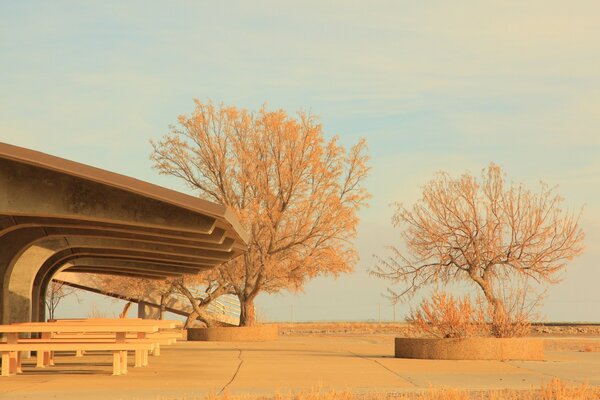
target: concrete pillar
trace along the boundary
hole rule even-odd
[[[22,253],[27,248],[45,235],[42,229],[35,228],[10,231],[3,235],[0,244],[0,321],[6,325],[9,321],[10,308],[11,310],[9,291],[9,283],[14,264]],[[21,304],[26,303],[26,300],[21,301],[18,297],[17,299]]]
[[[27,322],[32,320],[33,292],[34,278],[41,265],[58,250],[67,247],[68,243],[63,239],[47,239],[29,247],[21,254],[14,264],[11,272],[7,278],[8,280],[9,302],[10,306],[7,310],[8,314],[6,318],[8,323],[19,322]]]

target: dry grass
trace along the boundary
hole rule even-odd
[[[471,300],[467,295],[461,298],[457,298],[444,292],[436,292],[432,294],[430,299],[424,299],[416,309],[412,311],[409,319],[409,323],[414,326],[417,331],[429,336],[440,338],[461,338],[477,336],[485,336],[489,335],[489,327],[486,321],[486,317],[481,299],[478,299],[474,305],[471,304]]]
[[[249,395],[233,396],[226,393],[222,395],[208,395],[203,400],[596,400],[600,399],[600,387],[582,384],[578,386],[568,386],[558,379],[554,379],[539,388],[521,391],[517,390],[498,390],[479,392],[473,392],[457,389],[440,389],[432,388],[420,393],[380,393],[354,394],[349,391],[341,391],[317,389],[295,393],[285,393],[272,396],[257,396]]]
[[[405,337],[418,337],[423,336],[406,322],[310,322],[288,323],[283,322],[281,323],[268,323],[278,325],[280,334],[286,336],[310,336],[335,335],[392,334]],[[572,325],[566,324],[559,326],[551,326],[537,325],[532,327],[532,332],[531,336],[542,337],[546,336],[557,337],[596,337],[600,336],[600,326],[596,325]]]
[[[280,334],[288,336],[308,336],[317,335],[340,334],[358,335],[371,334],[389,334],[414,335],[413,330],[406,322],[383,322],[379,323],[357,322],[316,322],[312,323],[277,323]]]
[[[111,313],[113,314],[111,316],[107,311],[99,309],[95,303],[92,303],[90,311],[87,314],[87,318],[116,318],[115,313]]]

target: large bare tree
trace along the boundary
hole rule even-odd
[[[398,204],[393,219],[394,226],[401,227],[405,248],[390,247],[391,255],[383,258],[377,257],[377,264],[372,273],[401,285],[400,290],[392,290],[392,295],[397,299],[410,296],[425,285],[462,281],[470,282],[480,290],[492,309],[492,333],[497,335],[507,317],[506,287],[520,277],[540,283],[557,283],[560,273],[570,260],[582,253],[584,235],[579,223],[579,213],[566,212],[562,207],[563,200],[553,189],[542,183],[538,192],[529,191],[525,186],[508,183],[500,167],[492,163],[482,174],[480,179],[467,173],[455,179],[443,171],[423,187],[422,197],[410,209]]]
[[[249,249],[245,254],[221,266],[214,279],[222,283],[213,287],[229,286],[238,297],[241,305],[240,325],[254,324],[254,300],[260,292],[275,292],[285,289],[299,290],[307,279],[320,275],[335,275],[350,271],[357,260],[357,253],[351,242],[356,234],[359,208],[365,205],[369,195],[362,185],[368,171],[365,141],[361,140],[348,151],[343,148],[336,137],[325,141],[321,125],[315,117],[301,113],[294,118],[283,111],[269,111],[263,108],[256,112],[196,100],[196,108],[191,116],[179,116],[179,124],[158,142],[152,142],[154,150],[151,157],[160,173],[180,178],[203,198],[228,205],[234,209],[250,234]]]

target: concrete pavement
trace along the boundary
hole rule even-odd
[[[254,343],[183,342],[172,346],[164,346],[161,357],[151,357],[149,367],[139,369],[131,367],[127,376],[110,376],[111,357],[107,355],[86,355],[85,364],[71,356],[57,357],[57,366],[44,369],[34,369],[34,360],[28,360],[24,374],[16,377],[0,378],[0,398],[8,400],[13,399],[151,399],[202,398],[205,394],[226,391],[232,394],[270,394],[293,390],[321,388],[352,391],[356,393],[417,391],[427,389],[430,385],[471,389],[497,389],[501,388],[528,389],[554,377],[573,384],[586,383],[600,386],[600,353],[546,351],[546,362],[453,361],[393,359],[393,335],[366,335],[360,336],[283,337],[274,342]]]

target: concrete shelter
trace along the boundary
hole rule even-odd
[[[54,275],[62,271],[118,275],[159,279],[210,269],[243,253],[247,243],[247,235],[230,208],[122,175],[24,148],[0,142],[0,299],[0,319],[3,324],[28,321],[43,321],[45,317],[44,299],[47,288]]]

